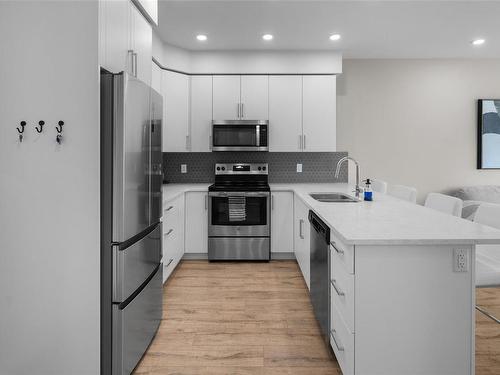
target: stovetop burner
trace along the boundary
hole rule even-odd
[[[249,164],[239,163],[235,163],[233,164],[216,164],[215,169],[215,183],[209,187],[209,191],[270,191],[270,187],[268,183],[268,163]]]

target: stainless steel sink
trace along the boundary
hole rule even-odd
[[[311,193],[310,196],[314,199],[321,202],[360,202],[357,199],[346,194],[337,192],[333,192],[331,193]]]

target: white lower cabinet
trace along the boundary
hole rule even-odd
[[[330,342],[332,348],[339,363],[343,375],[353,375],[355,362],[354,352],[355,348],[355,339],[354,334],[348,328],[341,315],[337,310],[335,305],[332,303],[331,310],[331,319]]]
[[[184,205],[184,195],[182,195],[168,202],[163,208],[163,274],[163,282],[166,281],[181,259],[184,253],[184,220],[185,216]]]
[[[294,231],[294,196],[293,192],[271,192],[271,253],[288,253],[293,252],[294,246],[294,239],[293,235]]]
[[[295,256],[307,286],[310,290],[310,225],[308,219],[309,208],[299,199],[295,195],[294,200],[294,248]]]
[[[186,202],[185,237],[185,253],[208,253],[208,192],[187,192],[185,195]]]

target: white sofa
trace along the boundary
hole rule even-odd
[[[448,194],[461,199],[464,201],[462,212],[462,217],[471,220],[473,220],[476,211],[480,204],[484,202],[500,204],[500,185],[486,185],[484,186],[472,186],[460,188],[452,191]]]

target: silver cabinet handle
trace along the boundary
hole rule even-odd
[[[243,120],[244,116],[244,103],[241,103],[241,117]]]
[[[166,211],[170,211],[173,207],[174,206],[170,206],[166,209],[164,210]]]
[[[138,75],[138,55],[135,51],[134,53],[135,65],[135,77],[139,76]]]
[[[212,149],[212,136],[209,136],[209,149]]]
[[[301,150],[302,148],[302,137],[300,134],[298,137],[298,149]]]
[[[208,210],[208,195],[205,195],[205,210]]]
[[[128,70],[128,72],[133,75],[135,75],[134,72],[134,55],[133,57],[134,51],[132,50],[128,50],[127,52],[129,60],[130,67],[129,65]]]
[[[174,258],[171,258],[165,267],[167,267],[172,263],[173,259]]]
[[[302,228],[304,220],[302,219],[300,219],[299,222],[299,237],[302,239],[304,239],[303,230],[303,226]]]
[[[337,287],[336,281],[335,279],[331,279],[331,284],[333,287],[335,291],[338,295],[342,297],[346,295],[345,294],[343,291],[342,292],[338,286]]]
[[[240,119],[240,103],[237,103],[237,118]]]
[[[305,151],[306,147],[306,136],[304,133],[303,138],[303,148]]]
[[[333,241],[331,241],[330,244],[337,253],[341,255],[344,255],[344,251],[339,249],[336,247],[336,243]]]
[[[343,345],[338,340],[335,336],[336,332],[336,330],[331,330],[331,335],[335,344],[335,345],[339,351],[344,351],[345,349]]]
[[[272,195],[270,196],[271,204],[271,210],[274,210],[274,198],[273,200],[274,195]]]
[[[173,229],[169,229],[167,233],[165,234],[166,236],[170,235],[173,231]]]

